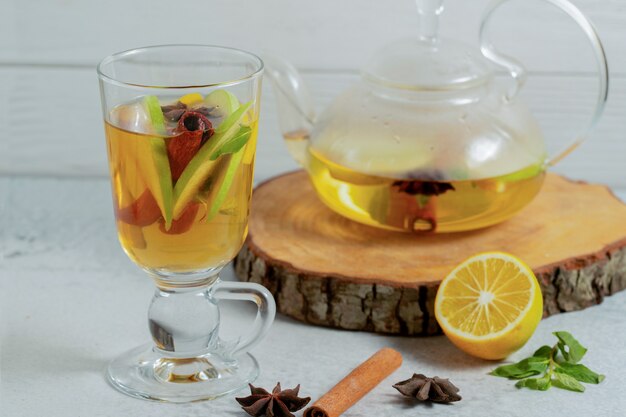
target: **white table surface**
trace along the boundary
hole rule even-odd
[[[101,179],[50,179],[17,177],[0,179],[0,304],[2,308],[0,417],[77,416],[93,417],[106,416],[158,417],[163,416],[245,416],[232,396],[213,401],[183,405],[159,404],[126,397],[109,387],[104,378],[105,363],[116,355],[148,340],[146,313],[153,289],[151,280],[127,260],[116,240],[108,181]],[[558,315],[542,321],[528,345],[509,359],[516,360],[532,353],[537,346],[553,343],[552,331],[569,330],[590,349],[583,363],[608,376],[600,386],[588,385],[584,394],[555,389],[545,392],[515,389],[512,381],[486,375],[496,364],[472,358],[459,351],[443,336],[421,338],[395,337],[314,327],[279,316],[266,339],[254,351],[262,368],[258,385],[271,388],[278,380],[286,387],[302,384],[302,393],[317,399],[354,367],[381,347],[390,346],[400,351],[405,358],[402,367],[344,415],[349,416],[410,416],[414,415],[489,416],[623,416],[626,409],[626,291],[607,298],[602,305],[578,312]],[[390,385],[409,376],[414,372],[448,377],[460,387],[463,400],[453,405],[410,405]],[[224,328],[233,333],[252,317],[247,305],[224,305],[226,320]],[[222,275],[226,279],[235,279],[229,266]]]

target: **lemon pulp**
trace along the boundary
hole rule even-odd
[[[520,260],[512,255],[499,252],[491,252],[476,255],[461,263],[444,279],[438,291],[435,303],[435,315],[444,332],[455,345],[469,354],[486,359],[502,359],[523,346],[532,334],[541,318],[543,310],[543,302],[539,285],[531,269]]]

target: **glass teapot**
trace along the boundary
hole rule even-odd
[[[485,10],[480,29],[480,52],[459,42],[437,37],[438,18],[443,9],[442,0],[417,0],[421,32],[419,38],[396,41],[375,53],[362,71],[360,80],[341,95],[317,118],[306,89],[294,66],[274,57],[265,57],[267,73],[275,88],[282,131],[292,156],[305,167],[320,199],[334,211],[355,221],[382,228],[412,232],[449,232],[471,230],[495,224],[512,216],[530,202],[540,190],[547,168],[559,161],[587,137],[603,111],[608,91],[608,69],[602,45],[592,25],[578,9],[566,0],[545,0],[564,11],[576,21],[591,41],[598,64],[599,88],[595,109],[586,130],[566,149],[554,156],[547,155],[543,135],[533,115],[517,95],[525,80],[525,70],[521,64],[497,51],[486,36],[490,16],[507,0],[496,0]],[[493,66],[507,69],[513,80],[507,87],[495,81]]]

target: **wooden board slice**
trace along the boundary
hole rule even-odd
[[[540,195],[527,207],[511,220],[483,230],[453,234],[421,235],[390,232],[355,223],[331,211],[317,197],[305,173],[298,171],[274,178],[258,186],[254,194],[247,242],[234,263],[239,279],[263,284],[274,293],[280,312],[305,322],[347,329],[411,335],[434,334],[440,332],[434,317],[433,304],[438,284],[456,264],[478,252],[498,250],[515,254],[531,266],[540,281],[544,296],[544,316],[579,309],[600,303],[604,297],[626,288],[626,206],[604,186],[572,181],[549,173]]]

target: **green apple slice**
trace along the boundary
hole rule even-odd
[[[219,210],[222,206],[234,181],[235,175],[242,162],[245,152],[244,146],[248,141],[251,136],[252,132],[251,128],[243,126],[230,143],[235,144],[230,151],[222,151],[221,155],[225,155],[212,167],[204,186],[205,188],[208,182],[209,186],[198,198],[209,206],[206,218],[207,222],[211,221],[217,214]],[[221,148],[223,150],[228,147],[226,145]]]
[[[206,201],[212,205],[208,211],[206,221],[208,222],[214,218],[223,204],[232,185],[237,171],[240,167],[245,151],[244,147],[253,133],[249,127],[242,127],[237,135],[237,139],[233,139],[231,143],[237,143],[237,148],[233,148],[229,164],[219,186],[213,188],[206,200]],[[222,149],[226,147],[225,145]]]
[[[212,189],[206,201],[210,204],[210,208],[207,213],[206,220],[208,222],[214,218],[223,204],[232,185],[237,171],[239,168],[245,152],[245,149],[241,149],[233,155],[227,168],[221,183]]]
[[[232,155],[228,154],[218,160],[212,167],[210,172],[207,177],[207,179],[200,189],[196,197],[196,200],[205,204],[214,194],[216,189],[223,180],[226,174]]]
[[[222,117],[225,118],[232,114],[240,107],[240,103],[236,96],[232,93],[227,90],[220,89],[214,91],[207,95],[204,101],[205,105],[210,108],[215,108],[216,112]]]
[[[155,96],[145,96],[143,99],[143,103],[148,113],[151,125],[157,134],[161,134],[165,133],[165,119],[158,98]]]
[[[173,188],[167,150],[164,138],[159,136],[153,136],[142,142],[138,154],[138,162],[145,181],[148,188],[154,197],[158,205],[165,220],[166,229],[169,229],[172,221],[173,192]],[[143,104],[150,120],[151,126],[157,134],[165,134],[165,121],[157,96],[145,96],[143,100]]]
[[[238,140],[242,121],[246,118],[246,113],[251,106],[252,102],[248,102],[240,107],[223,121],[215,130],[214,134],[200,149],[188,164],[179,178],[174,188],[174,200],[173,217],[176,218],[180,215],[189,202],[193,199],[212,172],[217,161],[218,154],[220,149],[225,146],[232,146],[233,140]]]

